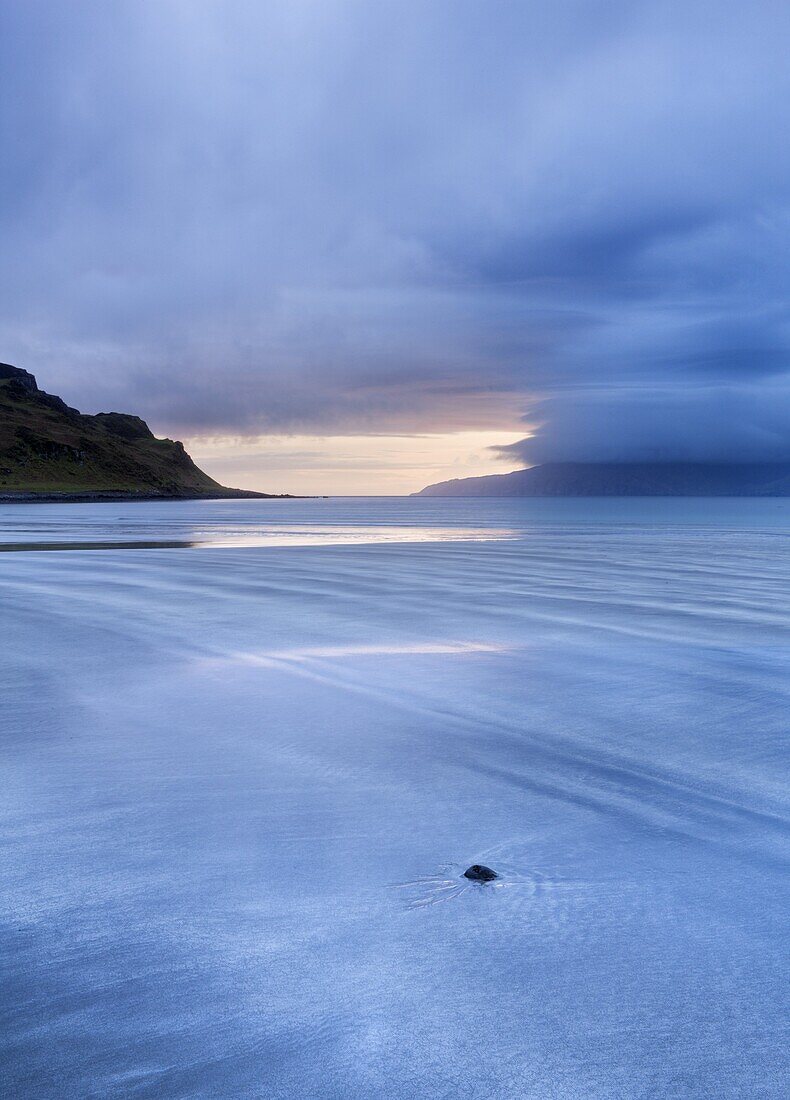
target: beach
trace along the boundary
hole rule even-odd
[[[787,1078],[786,923],[790,820],[786,769],[790,619],[790,506],[779,500],[453,501],[345,499],[0,506],[2,650],[3,1025],[0,1061],[7,1096],[40,1100],[97,1097],[438,1098],[783,1097]],[[493,867],[497,880],[477,884],[462,877],[472,862]]]

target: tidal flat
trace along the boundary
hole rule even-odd
[[[86,1098],[500,1098],[785,1097],[788,1067],[786,958],[790,821],[787,775],[790,651],[790,500],[473,500],[357,499],[0,506],[0,581],[2,1025],[0,1064],[4,1095],[20,1100]],[[470,864],[496,871],[490,882],[463,877]]]

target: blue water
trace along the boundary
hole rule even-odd
[[[15,1098],[457,1098],[778,1098],[787,1095],[788,720],[790,615],[790,503],[779,500],[464,501],[423,499],[0,506],[2,953],[2,1094]],[[500,873],[492,885],[468,884],[461,871],[477,861]]]

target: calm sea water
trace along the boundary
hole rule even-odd
[[[788,721],[790,614],[790,502],[775,500],[472,501],[359,499],[0,507],[2,934],[2,1093],[14,1098],[501,1098],[778,1098],[787,1095]],[[473,861],[491,865],[501,877],[484,887],[460,876]]]

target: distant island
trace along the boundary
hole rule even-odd
[[[0,363],[0,502],[224,498],[269,498],[274,495],[224,487],[197,467],[180,442],[156,438],[144,421],[135,415],[113,412],[86,415],[67,405],[62,399],[39,390],[35,377],[23,369]]]
[[[597,496],[751,496],[790,497],[790,463],[751,463],[735,464],[659,462],[651,463],[590,463],[560,462],[545,464],[505,474],[451,480],[430,485],[412,496],[457,497],[574,497]]]

